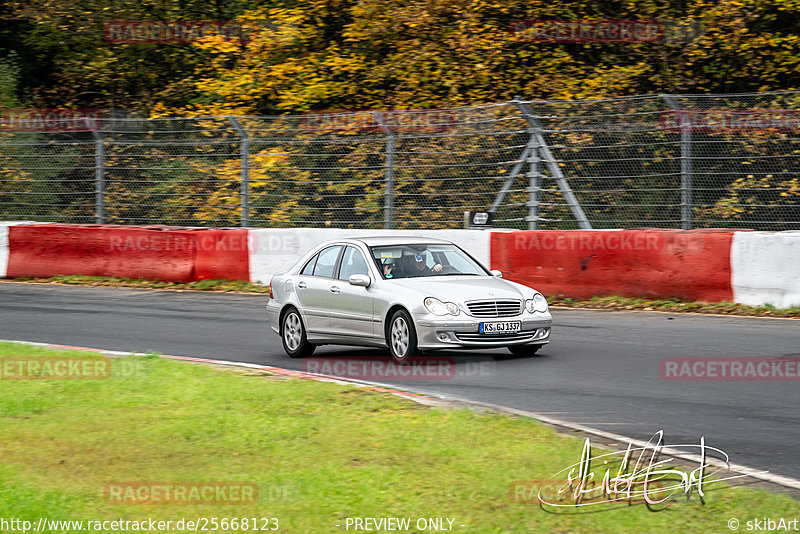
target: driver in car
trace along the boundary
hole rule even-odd
[[[430,268],[427,267],[426,262],[426,252],[423,251],[414,255],[412,260],[411,256],[408,257],[410,261],[406,262],[412,264],[411,268],[407,270],[407,276],[426,276],[431,275],[442,270],[442,264],[437,263]]]

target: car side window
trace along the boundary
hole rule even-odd
[[[333,277],[334,269],[340,251],[342,247],[341,245],[337,245],[328,247],[320,252],[312,275],[317,276],[331,278]]]
[[[312,275],[314,270],[315,265],[319,255],[317,254],[312,257],[306,264],[303,268],[300,274],[303,275]]]
[[[349,280],[350,275],[358,274],[369,275],[369,271],[365,260],[362,253],[356,248],[348,245],[345,250],[341,264],[339,276],[338,278],[342,280]]]

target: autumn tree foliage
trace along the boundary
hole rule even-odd
[[[540,0],[318,0],[265,2],[253,0],[169,0],[130,2],[119,0],[30,0],[5,2],[1,11],[0,54],[19,53],[23,72],[20,90],[25,100],[39,106],[80,106],[151,109],[158,103],[171,110],[192,110],[212,115],[225,110],[264,114],[320,109],[448,107],[506,100],[513,96],[568,99],[650,93],[741,92],[796,88],[800,82],[800,4],[795,0],[720,0],[598,2],[586,0],[555,2]],[[511,23],[522,20],[624,20],[661,21],[690,28],[685,38],[644,43],[575,43],[525,42],[514,38]],[[259,31],[246,43],[211,38],[195,44],[121,44],[104,41],[103,24],[121,20],[233,20],[250,24]]]
[[[324,111],[448,108],[506,101],[513,98],[574,100],[643,94],[732,93],[800,88],[800,3],[796,0],[636,0],[609,1],[477,0],[141,0],[15,0],[0,5],[0,97],[9,106],[125,109],[150,117],[221,117],[225,115],[285,115]],[[255,139],[251,147],[252,216],[270,225],[292,225],[320,214],[336,224],[337,214],[348,213],[380,225],[385,137],[378,133],[353,132],[353,142],[341,131],[333,148],[322,150],[312,140],[325,131],[301,132],[284,144]],[[211,155],[170,147],[168,139],[141,132],[142,142],[164,145],[147,161],[133,153],[109,154],[109,202],[108,214],[132,221],[138,196],[130,184],[140,179],[140,190],[156,194],[152,216],[171,214],[176,220],[236,224],[240,173],[236,135],[229,130],[217,142],[230,144]],[[432,138],[423,150],[400,138],[396,149],[407,158],[395,177],[402,208],[435,225],[453,225],[435,210],[425,211],[415,199],[427,195],[442,204],[452,197],[436,198],[442,176],[423,174],[429,159],[447,153],[461,153],[461,163],[472,157],[476,166],[488,157],[511,162],[518,154],[500,154],[481,134],[469,139]],[[515,34],[515,21],[655,21],[672,31],[669,37],[647,42],[535,42]],[[777,164],[772,175],[747,174],[725,177],[726,183],[704,184],[727,192],[706,198],[695,214],[721,220],[743,218],[742,198],[764,206],[797,197],[797,176]],[[110,42],[103,29],[111,21],[233,21],[253,29],[246,39],[207,36],[190,42],[140,43]],[[608,184],[604,177],[582,185],[604,191],[596,209],[614,211],[626,184]],[[600,135],[574,134],[565,144],[575,147],[623,142]],[[447,182],[464,192],[474,188],[474,170],[465,166]],[[659,156],[646,164],[657,167],[668,151],[657,143],[642,149]],[[336,176],[317,170],[335,162],[346,162],[347,170]],[[659,172],[648,172],[654,191],[664,179]],[[160,158],[167,164],[157,173],[149,163]],[[253,127],[264,133],[277,118]],[[656,208],[636,216],[663,217]],[[650,206],[669,201],[656,197],[645,199]],[[188,202],[204,202],[200,209],[187,209]],[[677,134],[664,133],[664,140],[676,143]],[[495,190],[497,183],[486,181],[485,188]]]
[[[190,80],[198,96],[183,109],[209,112],[229,107],[254,113],[288,112],[309,109],[351,109],[448,107],[506,100],[520,94],[527,98],[579,99],[649,93],[724,93],[795,88],[800,82],[800,4],[792,0],[767,3],[758,1],[626,2],[575,2],[455,0],[312,0],[277,4],[246,11],[244,18],[262,28],[256,39],[241,48],[218,39],[197,46],[215,58],[207,72]],[[661,21],[687,30],[685,38],[652,43],[563,43],[519,41],[510,30],[513,20],[632,20]]]

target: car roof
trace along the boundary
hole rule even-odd
[[[398,245],[411,244],[451,244],[451,242],[446,240],[434,238],[409,235],[407,236],[376,236],[354,237],[348,238],[349,240],[362,242],[369,247],[376,246]]]

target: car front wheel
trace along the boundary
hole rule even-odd
[[[309,356],[314,352],[315,346],[308,342],[302,319],[299,313],[296,309],[292,308],[284,314],[281,324],[281,336],[285,352],[292,358],[300,358]]]
[[[417,340],[413,322],[407,312],[403,310],[399,310],[393,314],[390,320],[387,336],[387,343],[392,359],[397,363],[401,363],[407,361],[418,353]]]

